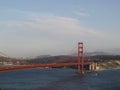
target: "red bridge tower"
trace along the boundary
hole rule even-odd
[[[83,42],[78,42],[78,73],[80,73],[84,74],[84,55]]]

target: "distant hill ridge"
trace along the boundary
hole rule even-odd
[[[117,49],[111,49],[98,51],[90,52],[85,52],[85,55],[88,56],[102,55],[120,55],[120,49],[118,48],[119,49],[115,48]],[[0,57],[6,57],[9,58],[7,57],[11,58],[15,58],[11,56],[9,56],[3,52],[0,52]],[[51,57],[51,55],[41,55],[37,56],[34,56],[34,58],[38,58]],[[74,53],[69,56],[77,56],[79,54],[76,53]],[[26,58],[30,58],[32,57],[28,57]],[[60,55],[59,54],[59,56],[60,56]],[[16,56],[16,58],[17,58],[17,57]],[[19,58],[19,57],[18,56],[18,58]]]

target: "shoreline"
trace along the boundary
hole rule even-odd
[[[119,70],[120,68],[120,67],[118,68],[112,68],[104,69],[94,70],[97,71],[101,71],[112,70]]]
[[[107,61],[101,61],[103,62],[98,61],[97,64],[97,65],[99,69],[96,71],[106,70],[119,69],[120,69],[120,60],[111,60]]]

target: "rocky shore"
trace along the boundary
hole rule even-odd
[[[108,61],[103,61],[97,62],[98,70],[113,69],[116,69],[114,68],[120,69],[120,60],[110,60]]]

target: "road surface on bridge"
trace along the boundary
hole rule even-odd
[[[46,64],[40,64],[26,65],[16,66],[4,67],[0,68],[0,72],[9,71],[16,70],[27,69],[36,68],[40,68],[53,67],[58,67],[71,66],[77,66],[78,64],[78,62],[71,62],[73,63],[70,62],[68,63],[52,63],[48,64],[50,63]],[[88,62],[84,62],[84,65],[89,65],[92,63],[90,62],[86,61]]]

